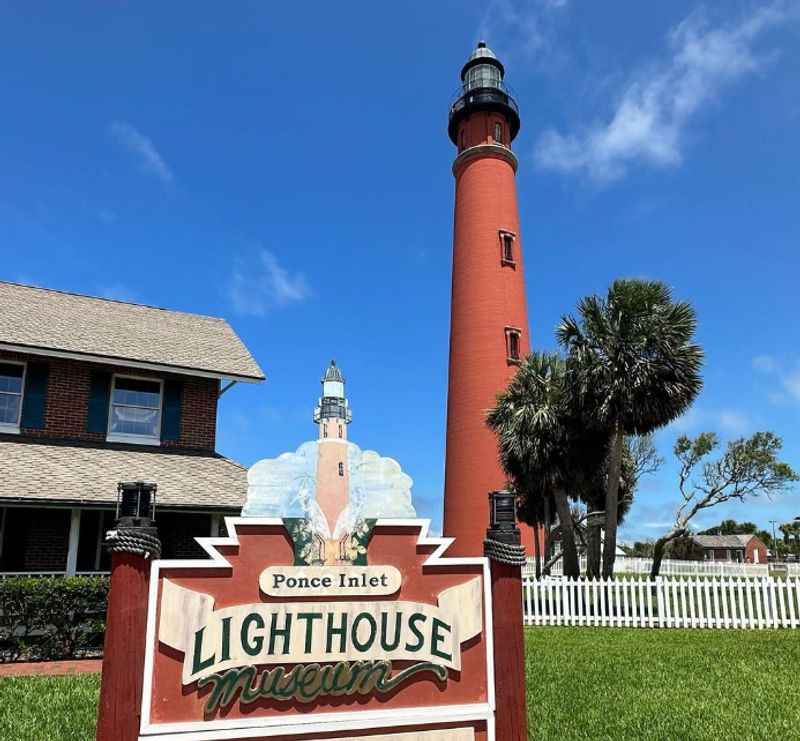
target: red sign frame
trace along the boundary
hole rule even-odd
[[[455,737],[456,729],[470,731],[475,741],[494,741],[495,690],[492,636],[492,601],[489,562],[485,557],[449,558],[444,555],[453,539],[428,536],[429,520],[380,519],[375,523],[368,547],[369,565],[392,567],[403,575],[399,590],[395,595],[377,594],[361,598],[359,605],[392,607],[392,603],[417,604],[436,611],[437,596],[479,580],[481,631],[460,644],[458,669],[448,668],[443,682],[420,674],[389,693],[346,697],[321,696],[309,702],[264,699],[245,707],[237,701],[210,714],[205,712],[197,683],[182,684],[181,673],[189,659],[164,641],[160,622],[165,582],[187,592],[213,597],[213,608],[221,614],[240,607],[266,608],[288,602],[286,597],[270,596],[259,588],[259,576],[267,567],[291,566],[294,557],[293,546],[282,519],[226,518],[228,537],[196,538],[211,560],[155,560],[151,566],[140,734],[140,741],[209,741],[274,737],[287,741],[335,739],[419,738],[441,739]],[[352,595],[333,595],[324,599],[333,607],[353,600]],[[321,600],[316,597],[290,599],[291,606]],[[258,663],[260,673],[270,668]]]

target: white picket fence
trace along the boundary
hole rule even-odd
[[[736,576],[749,577],[770,577],[772,565],[729,562],[725,561],[694,561],[670,559],[663,559],[660,570],[660,576],[707,576],[730,577]],[[616,574],[649,574],[652,566],[652,559],[635,557],[617,556],[614,569]],[[800,563],[783,563],[775,565],[789,576],[800,577]],[[551,569],[551,576],[562,576],[562,564],[559,560]],[[524,572],[531,575],[535,574],[533,564],[531,561]],[[584,555],[581,559],[581,573],[586,571],[586,559]]]
[[[537,579],[523,575],[523,599],[524,621],[526,625],[550,625],[673,628],[744,628],[755,629],[800,627],[800,579],[746,578],[737,577],[632,579],[605,580],[552,578]]]

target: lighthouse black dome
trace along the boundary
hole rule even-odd
[[[520,121],[518,105],[504,82],[505,69],[502,63],[484,41],[479,41],[461,71],[462,85],[458,92],[455,102],[451,105],[449,114],[448,133],[453,143],[457,143],[458,130],[460,123],[472,113],[479,111],[495,111],[501,113],[508,121],[511,141],[515,138],[520,128]]]
[[[332,360],[322,379],[322,382],[337,382],[344,383],[345,380],[341,371],[337,365],[335,360]]]

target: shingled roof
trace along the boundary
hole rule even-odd
[[[167,368],[176,372],[203,374],[246,381],[264,380],[264,374],[248,350],[227,322],[222,319],[0,281],[0,348],[33,352],[65,353],[100,361],[117,360],[132,365],[150,365]]]
[[[28,502],[110,504],[116,502],[117,482],[140,480],[154,482],[158,485],[157,506],[192,507],[204,509],[238,510],[243,506],[247,491],[247,470],[240,465],[216,454],[198,454],[176,453],[155,449],[112,447],[93,447],[84,445],[15,439],[0,439],[0,500],[23,500]]]
[[[756,536],[749,534],[734,534],[732,535],[696,535],[692,537],[694,541],[704,548],[735,549],[743,549],[751,539]]]

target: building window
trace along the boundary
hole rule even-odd
[[[114,441],[154,444],[160,443],[162,396],[162,381],[122,376],[114,376],[111,398],[108,439]]]
[[[343,427],[340,423],[338,426],[338,437],[341,439],[343,436]]]
[[[323,437],[326,438],[328,437],[328,432],[327,423],[323,423]]]
[[[506,341],[507,361],[510,363],[518,364],[520,361],[521,330],[513,327],[506,327],[505,331],[506,335]]]
[[[0,363],[0,432],[19,431],[24,384],[25,365],[21,363]]]
[[[514,246],[515,236],[513,233],[505,231],[500,231],[501,259],[501,264],[515,265],[515,253]]]
[[[339,462],[338,467],[339,476],[343,477],[344,475],[344,466],[343,462]]]
[[[499,122],[495,122],[494,127],[494,139],[496,143],[502,144],[504,143],[503,138],[503,125]]]

